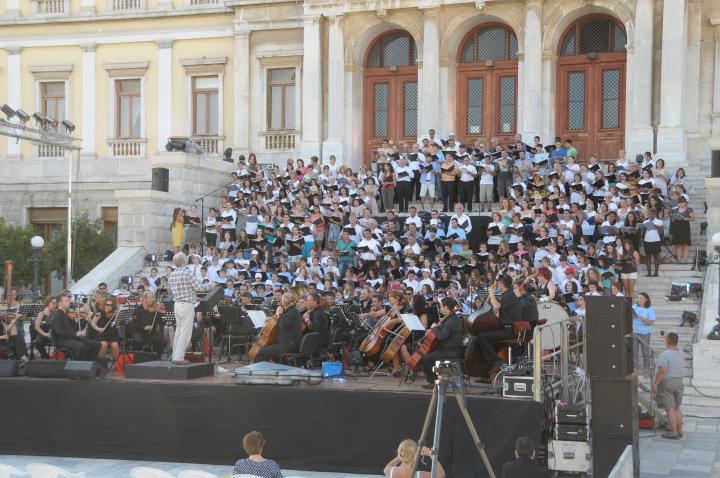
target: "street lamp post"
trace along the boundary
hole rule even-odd
[[[39,292],[39,266],[42,259],[42,249],[45,243],[43,237],[39,236],[33,236],[30,241],[32,252],[31,261],[33,265],[33,294],[37,296],[34,298],[38,299],[42,296]]]
[[[718,265],[718,318],[720,318],[720,232],[717,232],[712,236],[711,241],[714,250],[711,263],[713,264]]]

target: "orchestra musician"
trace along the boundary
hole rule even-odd
[[[7,350],[12,351],[14,358],[25,361],[27,358],[27,353],[25,341],[20,339],[17,327],[17,321],[19,316],[5,313],[0,321],[0,351]]]
[[[25,339],[25,329],[23,320],[27,319],[26,317],[18,313],[23,297],[20,291],[17,287],[11,287],[7,296],[7,305],[4,311],[12,315],[15,319],[13,324],[14,328],[17,332],[16,336],[17,338],[13,340],[18,342],[18,347],[25,352],[21,355],[25,357],[27,350],[27,345]]]
[[[88,329],[88,336],[93,339],[99,340],[101,345],[99,353],[100,358],[106,358],[108,349],[110,348],[114,359],[117,360],[120,354],[119,336],[117,328],[113,322],[116,317],[116,305],[112,296],[108,296],[103,303],[103,310],[95,313]]]
[[[31,338],[33,346],[36,347],[41,356],[42,359],[49,359],[50,357],[47,351],[47,346],[51,345],[50,331],[51,329],[51,318],[57,308],[57,300],[55,296],[49,296],[44,300],[45,307],[37,316],[31,330]]]
[[[278,318],[278,335],[275,343],[262,347],[259,351],[256,356],[255,362],[259,362],[273,360],[278,360],[284,353],[294,353],[298,351],[302,335],[301,328],[302,317],[295,304],[295,299],[292,294],[287,292],[283,294],[281,304],[276,311],[276,318]]]
[[[80,319],[73,319],[68,316],[71,301],[69,295],[62,295],[57,298],[57,310],[53,313],[52,320],[52,333],[54,342],[57,347],[65,348],[72,351],[74,359],[79,360],[97,360],[100,347],[100,342],[87,338],[85,330],[80,330],[80,327],[73,322]]]
[[[434,365],[437,361],[457,359],[462,357],[463,353],[463,338],[464,332],[462,320],[456,315],[459,305],[456,300],[450,297],[446,297],[441,300],[441,312],[443,316],[442,320],[434,325],[433,329],[439,341],[439,345],[436,350],[429,352],[423,356],[422,366],[424,374],[428,383],[422,386],[425,388],[432,388],[437,377],[433,370]]]
[[[141,303],[133,310],[133,317],[130,328],[132,332],[134,347],[137,350],[142,350],[144,346],[148,346],[155,352],[161,354],[165,348],[165,341],[161,331],[162,329],[163,316],[165,311],[163,305],[155,303],[155,294],[149,291],[145,291],[142,295]]]
[[[306,303],[307,310],[302,318],[307,322],[309,331],[319,333],[319,347],[322,348],[326,347],[329,339],[330,316],[327,311],[328,305],[326,301],[321,299],[318,293],[312,293],[308,295]]]
[[[492,364],[491,373],[490,377],[492,382],[495,375],[499,372],[503,362],[495,351],[495,341],[514,337],[513,323],[522,320],[522,310],[520,301],[513,289],[512,279],[508,275],[503,275],[498,279],[497,284],[492,285],[488,290],[489,300],[497,317],[498,317],[503,328],[480,333],[476,335],[478,340],[477,344],[488,363]],[[501,293],[499,298],[495,297],[496,285],[498,286]]]

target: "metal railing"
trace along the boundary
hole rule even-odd
[[[296,148],[298,132],[293,130],[288,130],[286,131],[274,131],[265,133],[265,150],[293,150]]]
[[[548,388],[553,389],[559,385],[563,402],[569,400],[569,378],[570,356],[573,351],[577,354],[583,354],[576,356],[576,362],[586,363],[585,356],[586,351],[585,345],[584,327],[577,327],[574,331],[570,331],[570,326],[575,326],[578,322],[583,323],[585,318],[579,317],[571,317],[560,320],[536,326],[533,331],[533,338],[531,342],[533,361],[533,372],[534,400],[542,403],[544,391]],[[543,384],[544,364],[550,361],[555,362],[559,356],[560,379],[557,383],[552,375],[549,384]],[[558,330],[560,334],[560,346],[555,349],[543,350],[543,334],[555,334]],[[574,344],[570,344],[571,334],[575,339]]]
[[[633,450],[631,445],[626,446],[626,447],[608,476],[608,478],[633,478],[634,476]]]
[[[111,155],[114,157],[140,157],[144,156],[147,139],[141,138],[137,139],[112,139],[107,141],[108,147],[109,145]]]
[[[214,155],[222,152],[223,146],[224,136],[194,136],[189,138],[200,146],[203,150],[205,154],[210,154]]]

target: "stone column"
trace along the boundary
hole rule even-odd
[[[653,32],[654,0],[637,0],[635,14],[635,32],[632,46],[628,46],[626,77],[630,92],[627,104],[630,122],[626,128],[626,149],[630,158],[640,153],[653,150],[652,106],[653,64]]]
[[[246,156],[250,151],[251,147],[249,139],[250,117],[250,100],[249,96],[250,88],[250,30],[236,25],[234,36],[234,58],[233,73],[234,91],[233,126],[233,147]]]
[[[22,47],[10,47],[6,48],[7,54],[7,103],[14,109],[32,107],[21,105],[22,99],[21,57]],[[17,140],[13,138],[7,138],[8,143],[7,154],[7,158],[21,158],[21,143]],[[11,121],[18,122],[17,118],[12,118]]]
[[[304,17],[303,46],[302,99],[302,131],[301,156],[307,163],[311,156],[321,156],[322,118],[322,105],[323,101],[322,92],[322,52],[320,16],[308,16]]]
[[[542,66],[543,56],[542,33],[543,0],[528,0],[526,7],[525,26],[523,50],[524,54],[522,72],[520,80],[523,101],[519,108],[522,112],[523,122],[520,126],[519,132],[523,133],[523,140],[532,145],[532,138],[536,135],[541,135],[541,115],[542,87]],[[542,141],[548,141],[544,137]]]
[[[547,86],[541,90],[541,129],[540,133],[542,144],[553,143],[556,129],[555,119],[556,101],[555,81],[556,77],[556,66],[557,58],[554,50],[549,49],[542,52],[542,84]]]
[[[95,100],[96,96],[96,44],[93,43],[81,45],[82,53],[82,89],[83,93],[81,101],[81,121],[82,145],[81,156],[88,158],[92,158],[96,156],[96,104]]]
[[[445,137],[448,133],[444,114],[440,112],[440,36],[439,32],[440,8],[431,8],[424,11],[423,16],[423,26],[422,67],[419,71],[419,95],[419,114],[418,135],[427,134],[428,129],[435,129],[437,134],[441,137]]]
[[[663,13],[662,47],[661,88],[660,94],[661,100],[660,123],[658,127],[657,154],[664,159],[673,167],[687,164],[687,151],[685,129],[683,122],[683,105],[685,90],[685,80],[686,70],[685,66],[687,35],[687,0],[664,0]]]
[[[328,162],[328,158],[332,155],[336,156],[338,164],[345,164],[343,152],[344,117],[345,110],[344,106],[345,94],[344,88],[345,84],[345,65],[344,52],[343,17],[338,15],[329,17],[328,48],[328,81],[327,85],[328,89],[327,114],[328,121],[327,130],[327,138],[322,147],[323,162]]]
[[[84,15],[92,15],[96,13],[96,4],[95,0],[81,0],[80,13]]]
[[[164,147],[169,137],[173,134],[172,127],[173,116],[172,111],[172,40],[160,40],[157,42],[158,50],[158,65],[157,114],[157,143],[156,147],[158,152],[165,150]],[[191,135],[193,131],[188,131],[186,135]]]
[[[715,48],[714,53],[714,69],[713,92],[713,105],[711,117],[712,124],[711,135],[716,141],[720,148],[720,24],[714,25],[714,44]]]
[[[5,13],[5,18],[16,18],[20,17],[21,13],[20,8],[20,0],[6,0]]]

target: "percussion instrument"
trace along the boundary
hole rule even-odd
[[[561,330],[562,326],[561,322],[566,319],[569,319],[570,315],[565,306],[553,301],[543,302],[537,301],[539,324],[545,319],[544,327],[540,329],[541,337],[541,344],[543,349],[555,349],[561,345]]]

